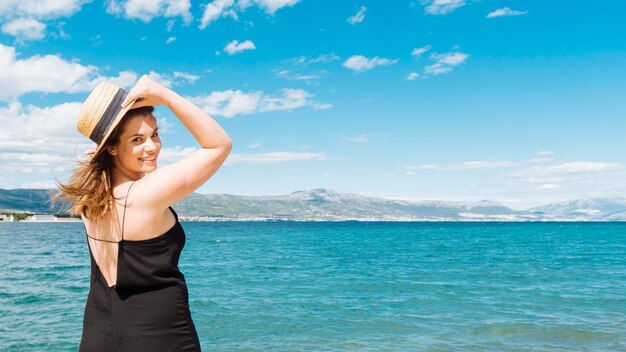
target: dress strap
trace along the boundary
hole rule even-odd
[[[124,231],[125,215],[127,203],[129,192],[130,194],[130,190],[136,181],[133,181],[129,187],[125,200],[123,213],[122,230],[122,240],[124,240]]]

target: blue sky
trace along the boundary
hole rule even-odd
[[[106,79],[128,88],[144,73],[200,105],[222,125],[234,141],[234,148],[224,167],[198,192],[252,195],[274,195],[315,188],[399,199],[477,201],[489,198],[517,209],[579,198],[626,196],[625,141],[626,26],[622,23],[626,3],[611,0],[594,6],[582,1],[431,0],[415,1],[227,0],[215,1],[125,0],[107,1],[60,0],[24,1],[7,0],[0,7],[0,188],[53,188],[55,178],[67,180],[75,156],[92,145],[74,130],[78,107],[98,81]],[[198,148],[194,139],[166,108],[157,109],[164,145],[160,165],[171,163]]]

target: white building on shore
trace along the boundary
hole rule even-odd
[[[0,222],[14,222],[15,220],[14,216],[9,214],[0,214]]]

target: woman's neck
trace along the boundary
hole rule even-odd
[[[146,174],[139,174],[130,172],[121,168],[117,164],[112,167],[111,173],[112,181],[114,185],[126,182],[127,181],[136,181],[142,178]]]

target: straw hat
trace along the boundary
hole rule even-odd
[[[90,94],[81,107],[76,128],[79,132],[93,141],[97,146],[96,151],[91,160],[92,163],[103,150],[103,147],[112,132],[119,123],[124,115],[131,109],[135,101],[133,101],[124,108],[120,106],[128,94],[128,92],[117,86],[108,82],[101,82]]]

